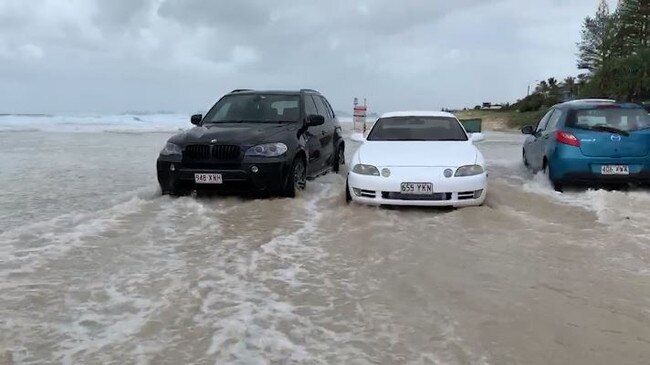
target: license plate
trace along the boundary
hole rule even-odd
[[[625,165],[604,165],[602,166],[601,167],[601,174],[604,175],[628,175],[630,174],[629,170],[629,166]]]
[[[221,184],[223,183],[222,176],[221,174],[211,173],[195,173],[195,182],[198,184]]]
[[[428,195],[433,194],[433,183],[421,183],[409,182],[401,183],[401,194],[424,195]]]

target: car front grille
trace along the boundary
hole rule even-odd
[[[452,193],[437,193],[425,195],[416,195],[404,194],[396,192],[382,192],[382,199],[393,200],[416,201],[447,201],[452,199]]]
[[[240,159],[240,147],[232,145],[187,145],[183,153],[183,161],[186,162],[199,161],[203,162],[216,161],[235,161]]]

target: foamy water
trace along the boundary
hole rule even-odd
[[[490,132],[481,147],[489,163],[490,191],[486,206],[459,210],[383,209],[344,204],[344,176],[329,175],[308,183],[308,189],[298,199],[178,198],[161,197],[155,181],[155,158],[171,131],[190,126],[186,116],[146,116],[38,117],[0,117],[0,245],[0,364],[75,364],[96,363],[141,364],[420,364],[593,363],[644,364],[650,356],[650,256],[650,229],[646,222],[650,192],[641,190],[623,192],[595,190],[555,193],[543,177],[526,171],[520,161],[522,135]],[[356,145],[349,141],[348,157]]]

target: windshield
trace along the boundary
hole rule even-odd
[[[445,117],[418,117],[411,116],[407,117],[399,117],[381,118],[376,122],[367,139],[369,141],[468,141],[467,135],[460,124],[455,118]]]
[[[618,106],[609,106],[605,107],[598,107],[591,109],[576,110],[571,113],[567,122],[567,127],[572,128],[596,130],[619,130],[625,132],[635,131],[650,128],[650,117],[646,111],[642,108],[626,108]]]
[[[296,95],[262,94],[243,94],[241,95],[229,95],[224,97],[220,100],[216,104],[205,117],[204,123],[231,123],[233,122],[242,123],[246,122],[251,123],[296,122],[300,116],[300,110],[299,105],[300,97]]]

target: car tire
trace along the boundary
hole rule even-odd
[[[341,172],[341,166],[346,164],[345,163],[345,156],[344,152],[345,152],[343,145],[338,145],[340,146],[336,149],[336,153],[333,160],[332,171],[337,174]]]
[[[550,173],[550,163],[546,160],[545,159],[543,170],[545,175],[548,179],[551,184],[551,185],[555,191],[559,192],[563,192],[563,185],[557,180],[552,179]]]
[[[352,202],[352,197],[350,193],[349,184],[348,179],[346,179],[345,192],[345,197],[346,203],[348,203]]]
[[[180,197],[185,195],[187,194],[176,187],[172,185],[167,190],[163,189],[162,191],[162,195],[164,196],[167,195],[173,197]]]
[[[306,173],[306,167],[304,161],[304,159],[299,156],[294,159],[290,172],[287,177],[285,187],[282,193],[282,196],[291,198],[295,198],[299,193],[301,191],[305,189],[306,185],[307,178]]]
[[[528,162],[525,150],[523,150],[522,154],[524,166],[528,168],[529,166],[529,162]]]

